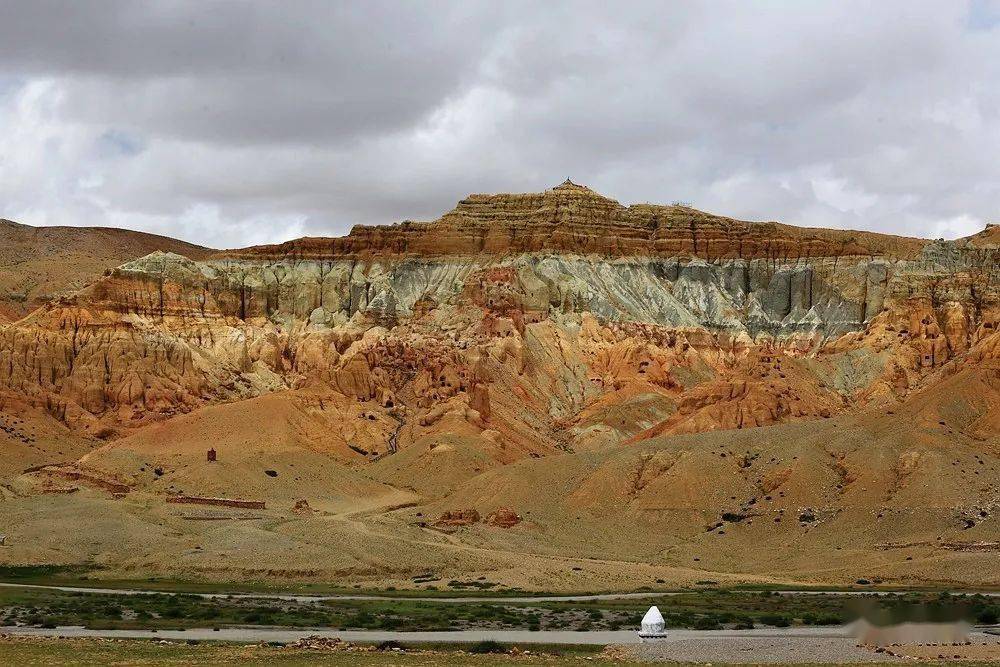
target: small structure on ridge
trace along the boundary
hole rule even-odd
[[[210,448],[207,452],[207,462],[215,462],[217,459],[217,453],[214,448]]]

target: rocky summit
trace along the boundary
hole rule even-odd
[[[485,577],[496,586],[576,590],[701,581],[989,583],[1000,549],[1000,238],[996,227],[950,242],[736,220],[678,205],[622,204],[569,181],[538,194],[469,195],[437,220],[355,228],[343,238],[309,238],[227,252],[167,245],[123,262],[0,328],[0,402],[5,458],[0,513],[9,537],[0,561],[94,563],[117,577],[151,569],[185,577],[286,577],[414,586],[414,579]],[[86,538],[50,530],[83,520],[95,522]]]

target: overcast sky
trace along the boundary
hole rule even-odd
[[[110,225],[157,232],[216,247],[232,247],[309,235],[341,235],[354,224],[435,218],[470,192],[541,191],[570,177],[624,203],[686,201],[702,209],[749,219],[776,219],[802,225],[858,228],[930,237],[967,235],[1000,218],[1000,2],[845,2],[470,2],[178,2],[0,0],[0,216],[31,224]]]

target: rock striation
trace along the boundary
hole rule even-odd
[[[72,293],[99,278],[103,273],[129,261],[159,250],[176,253],[195,259],[207,257],[210,253],[208,249],[166,237],[123,229],[74,227],[35,227],[0,218],[0,323],[16,320],[52,299]]]
[[[11,563],[102,563],[104,577],[161,574],[179,579],[351,581],[364,586],[419,586],[432,581],[568,590],[756,581],[845,585],[859,580],[981,589],[995,580],[1000,489],[1000,327],[997,227],[958,241],[934,241],[734,220],[679,206],[621,205],[579,185],[565,183],[541,194],[469,196],[437,221],[355,229],[343,239],[312,239],[226,252],[197,251],[167,243],[125,257],[59,289],[0,330],[0,521],[16,530],[5,551]],[[265,507],[268,518],[225,508]]]
[[[470,196],[435,222],[356,228],[344,238],[300,240],[192,257],[160,250],[123,264],[79,292],[53,300],[15,324],[0,328],[0,394],[15,395],[79,431],[108,440],[203,405],[238,400],[276,391],[318,387],[354,404],[360,417],[378,423],[386,441],[373,449],[344,441],[344,456],[365,460],[391,455],[437,434],[462,433],[497,462],[569,449],[638,441],[655,435],[758,426],[793,420],[828,418],[856,407],[896,402],[925,385],[941,367],[970,353],[1000,327],[1000,257],[993,228],[968,239],[950,242],[734,220],[681,206],[623,205],[569,181],[540,194]]]
[[[819,257],[874,255],[912,259],[918,256],[924,244],[921,240],[862,232],[802,228],[773,222],[747,222],[701,212],[686,206],[640,204],[627,207],[584,186],[567,181],[545,192],[528,194],[470,195],[438,220],[428,223],[407,221],[393,226],[356,226],[347,237],[330,239],[304,238],[281,244],[227,252],[222,256],[273,259],[292,257],[314,259],[400,255],[409,256],[493,255],[541,252],[627,256],[700,257],[709,261],[720,259],[765,259],[784,262]]]

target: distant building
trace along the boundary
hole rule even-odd
[[[217,459],[217,453],[214,448],[210,448],[207,453],[207,462],[215,462]]]

